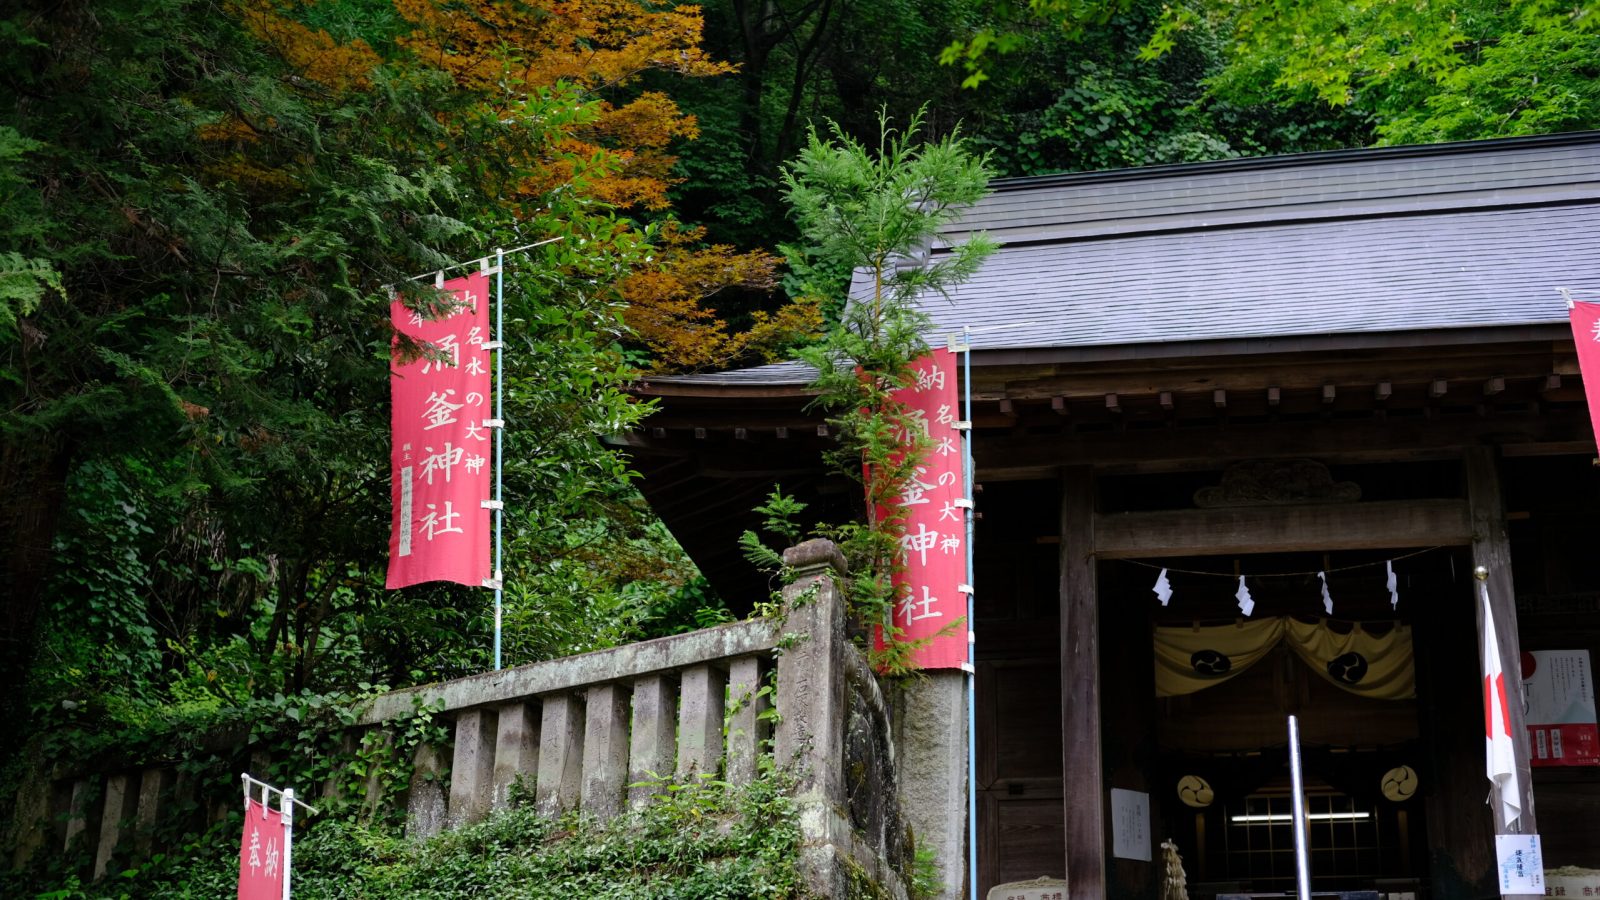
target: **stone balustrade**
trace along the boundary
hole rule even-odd
[[[889,714],[876,677],[844,633],[844,603],[836,582],[845,565],[831,542],[811,541],[786,551],[785,560],[798,576],[785,590],[786,617],[748,621],[383,694],[361,711],[346,744],[353,748],[371,731],[383,740],[391,728],[421,708],[449,725],[450,742],[419,744],[405,796],[383,797],[375,779],[364,799],[369,808],[404,803],[408,833],[422,838],[445,828],[478,821],[509,801],[512,785],[520,781],[541,813],[554,814],[576,809],[603,820],[651,799],[655,783],[666,777],[716,776],[738,785],[755,778],[762,753],[794,772],[804,840],[802,864],[813,889],[822,896],[848,896],[850,878],[865,875],[891,896],[904,897],[902,874],[911,865],[910,835],[900,813]],[[116,857],[143,855],[163,809],[182,789],[169,765],[88,778],[40,779],[19,798],[17,840],[16,863],[41,850],[85,841],[92,847],[97,879]],[[775,696],[777,717],[762,715]]]

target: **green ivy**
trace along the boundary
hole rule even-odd
[[[483,900],[570,900],[574,898],[628,898],[632,900],[732,900],[807,897],[798,861],[802,833],[789,779],[768,769],[749,786],[736,787],[708,779],[688,783],[665,781],[656,802],[604,824],[576,814],[551,819],[535,813],[522,791],[513,791],[513,805],[482,822],[421,841],[406,839],[392,822],[361,823],[350,816],[302,817],[294,848],[294,896],[299,900]],[[178,845],[177,850],[129,868],[95,886],[70,875],[51,885],[11,885],[8,895],[71,900],[94,898],[209,900],[232,895],[237,881],[239,813]]]

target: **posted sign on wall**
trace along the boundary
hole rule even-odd
[[[1525,651],[1522,656],[1523,683],[1530,748],[1530,763],[1534,766],[1600,766],[1600,727],[1597,723],[1596,708],[1588,650]]]

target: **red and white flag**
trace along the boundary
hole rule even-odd
[[[488,338],[488,275],[479,273],[445,282],[442,287],[456,299],[453,313],[440,318],[428,318],[395,299],[390,310],[394,329],[435,349],[427,357],[402,364],[397,355],[391,364],[392,424],[391,473],[392,503],[390,558],[386,586],[391,589],[429,581],[448,581],[479,587],[490,577],[490,511],[482,505],[489,498],[493,435],[489,422],[493,415]]]
[[[285,874],[284,863],[284,839],[285,833],[282,813],[252,798],[247,800],[240,856],[238,888],[238,900],[282,900]]]
[[[1588,302],[1574,302],[1569,313],[1584,389],[1586,394],[1592,427],[1595,431],[1597,442],[1600,442],[1600,303]]]
[[[901,641],[932,640],[913,653],[914,662],[923,669],[960,668],[967,660],[967,628],[955,628],[946,634],[938,634],[967,616],[967,599],[962,587],[968,583],[966,568],[966,504],[963,498],[962,449],[960,432],[954,427],[959,418],[955,354],[941,348],[914,362],[915,382],[894,395],[905,407],[913,426],[926,434],[933,444],[903,491],[898,510],[883,512],[904,517],[905,529],[901,542],[903,567],[895,579],[902,592],[892,614]],[[881,647],[881,629],[877,639]]]
[[[1483,610],[1484,634],[1482,644],[1483,658],[1482,662],[1486,739],[1486,758],[1487,776],[1493,787],[1491,802],[1499,803],[1506,827],[1510,829],[1520,816],[1520,786],[1513,747],[1505,676],[1501,664],[1500,648],[1486,583],[1480,583],[1480,593]]]

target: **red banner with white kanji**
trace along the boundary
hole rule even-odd
[[[241,846],[238,887],[238,900],[282,900],[285,874],[283,863],[284,824],[281,812],[271,809],[256,799],[248,799]]]
[[[1587,399],[1592,427],[1596,435],[1596,440],[1600,443],[1600,303],[1588,302],[1575,302],[1569,314],[1574,336],[1583,384]]]
[[[955,426],[959,418],[955,354],[941,348],[914,363],[915,383],[895,393],[915,428],[926,434],[932,443],[902,494],[899,513],[903,514],[906,529],[901,540],[903,568],[895,578],[901,591],[892,616],[901,641],[932,640],[913,654],[914,663],[925,669],[957,668],[967,661],[967,628],[958,627],[945,634],[939,633],[967,617],[967,599],[960,587],[968,583],[966,568],[966,506],[962,503],[963,491],[961,435]]]
[[[391,469],[392,519],[387,587],[391,589],[428,581],[449,581],[478,587],[490,576],[490,511],[482,505],[489,498],[493,435],[486,421],[493,417],[488,339],[488,276],[480,273],[444,282],[443,289],[455,299],[448,315],[433,319],[395,299],[390,311],[394,329],[432,348],[425,357],[402,363],[398,351],[391,362],[392,428]]]

